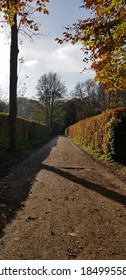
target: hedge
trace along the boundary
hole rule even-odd
[[[26,120],[22,118],[18,117],[17,116],[16,123],[16,145],[18,149],[19,149],[24,146],[36,144],[34,143],[43,143],[49,140],[50,136],[50,131],[49,127],[44,124],[43,124],[33,121]],[[0,113],[0,153],[2,153],[6,151],[9,147],[9,117],[8,115],[4,113]]]
[[[9,128],[8,123],[8,115],[3,113],[0,113],[0,154],[6,150],[8,149],[9,142],[8,139],[8,132]]]
[[[73,139],[77,142],[95,151],[99,156],[103,156],[106,159],[113,159],[119,161],[126,161],[126,108],[122,107],[106,111],[101,114],[80,121],[72,125],[65,130],[65,134],[69,137]]]

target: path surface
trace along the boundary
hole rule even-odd
[[[101,166],[89,156],[73,145],[69,140],[64,137],[57,137],[52,140],[31,157],[21,164],[8,176],[1,181],[1,189],[2,201],[0,201],[1,226],[0,231],[1,236],[0,243],[0,259],[64,259],[126,259],[126,185],[106,170],[104,166]]]

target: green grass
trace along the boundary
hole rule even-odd
[[[126,176],[126,167],[122,167],[124,168],[121,168],[120,173],[125,176]]]
[[[101,154],[97,151],[92,149],[90,146],[84,145],[81,144],[74,139],[73,138],[69,138],[71,141],[72,142],[80,149],[83,151],[87,152],[90,156],[91,155],[96,159],[103,162],[111,162],[112,164],[113,160],[109,157],[109,154],[108,156]]]

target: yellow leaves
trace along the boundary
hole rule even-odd
[[[24,1],[20,0],[7,0],[9,1],[2,0],[4,1],[0,1],[0,13],[1,11],[4,15],[4,18],[9,25],[13,26],[14,24],[14,18],[15,14],[17,14],[19,18],[20,22],[20,24],[25,25],[25,24],[35,31],[37,31],[39,30],[39,26],[35,22],[34,24],[34,12],[42,12],[45,14],[49,14],[49,13],[46,7],[46,3],[50,2],[48,1],[50,0],[37,0],[39,1],[27,0]],[[29,15],[30,13],[30,18],[33,14],[33,18],[32,18],[29,19]],[[31,3],[36,2],[34,5]],[[30,6],[31,4],[31,8]]]
[[[45,7],[43,10],[44,14],[47,14],[48,16],[49,12]]]
[[[35,31],[38,31],[39,30],[39,26],[37,25],[35,25],[34,28]]]
[[[41,12],[42,10],[42,8],[41,7],[37,7],[36,10],[37,12]]]
[[[33,20],[29,20],[27,19],[28,26],[29,25],[30,25],[35,21]]]
[[[39,0],[37,1],[36,2],[36,9],[34,9],[38,12],[44,11],[42,12],[45,14],[49,14],[49,12],[46,7],[46,3],[44,2],[49,2],[49,0],[40,0],[42,1]]]
[[[36,9],[37,12],[42,12],[43,10],[43,13],[48,15],[49,13],[49,12],[46,7],[45,4],[39,4],[39,5]],[[38,2],[39,2],[39,1],[38,0]]]
[[[74,24],[71,28],[67,28],[68,32],[65,32],[63,40],[59,39],[58,43],[61,43],[71,41],[72,45],[81,40],[83,46],[82,49],[83,51],[87,50],[91,53],[92,63],[92,68],[96,73],[96,79],[101,82],[105,86],[107,91],[112,87],[114,92],[117,88],[119,89],[126,88],[126,82],[125,84],[126,76],[126,69],[124,67],[126,59],[125,45],[126,31],[126,11],[125,0],[110,0],[106,1],[100,0],[95,1],[91,0],[83,0],[84,6],[83,4],[82,8],[91,8],[94,12],[94,18],[88,18],[84,20],[81,20]]]
[[[74,37],[71,42],[73,45],[76,43],[76,39]]]
[[[95,80],[99,81],[104,87],[105,88],[105,92],[109,92],[111,87],[113,92],[115,92],[117,88],[122,89],[126,88],[125,87],[125,83],[124,81],[126,78],[126,73],[125,69],[123,72],[124,74],[125,72],[124,77],[121,72],[122,70],[122,66],[120,67],[114,60],[113,62],[113,58],[110,54],[107,58],[107,56],[106,54],[106,58],[103,59],[103,57],[98,61],[93,63],[92,65],[96,72],[96,76]]]

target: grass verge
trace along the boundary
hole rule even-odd
[[[119,163],[114,161],[114,160],[107,158],[103,155],[100,155],[97,151],[93,150],[89,147],[88,147],[85,145],[83,145],[79,143],[74,139],[69,137],[69,140],[74,144],[81,150],[85,152],[89,155],[100,164],[102,164],[111,172],[118,176],[122,181],[126,182],[126,163]]]

